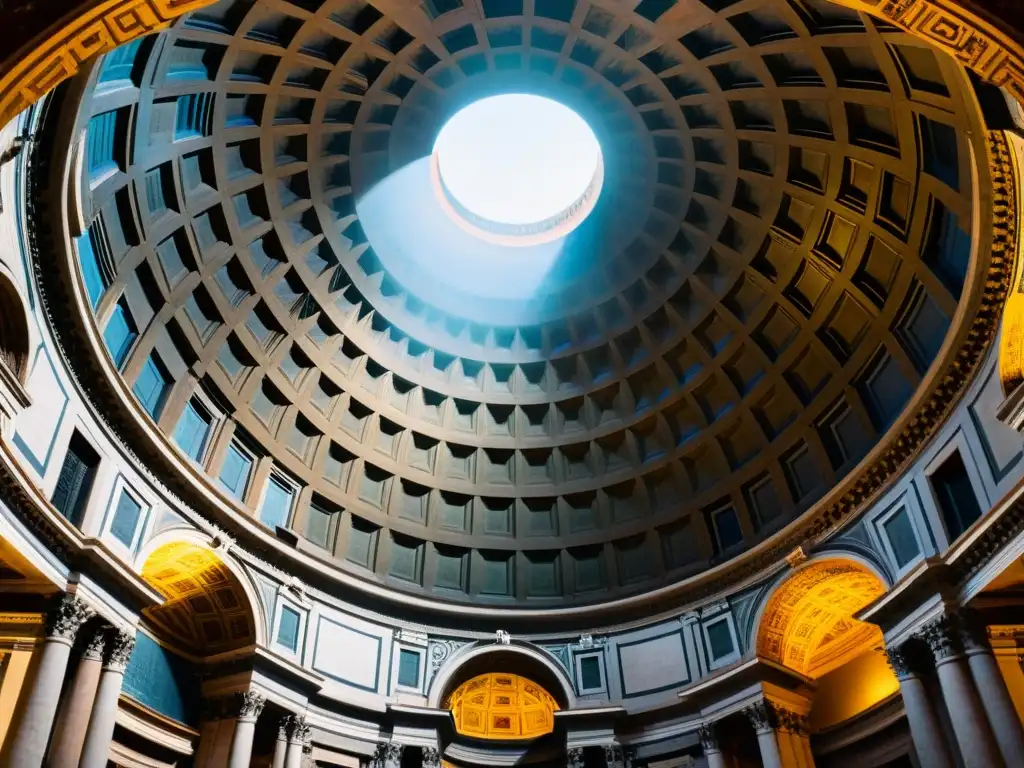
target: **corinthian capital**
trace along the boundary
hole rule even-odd
[[[266,697],[256,691],[250,690],[240,694],[238,705],[238,714],[240,718],[246,718],[257,719],[265,706],[266,701]]]
[[[45,637],[73,642],[76,635],[81,626],[94,614],[79,598],[69,594],[62,594],[51,605],[46,615],[45,622]]]
[[[127,666],[135,646],[135,634],[121,629],[112,629],[109,633],[106,641],[104,666],[124,671]]]
[[[713,723],[707,723],[699,726],[697,730],[697,735],[700,740],[702,747],[705,752],[712,751],[719,751],[719,747],[717,733]]]
[[[943,616],[925,625],[919,634],[921,638],[930,648],[937,662],[952,657],[961,651],[961,646],[958,628],[955,621],[947,616]]]
[[[439,768],[440,764],[440,757],[439,750],[434,747],[422,747],[422,764],[423,768]]]
[[[567,752],[567,768],[583,768],[584,760],[583,749],[579,747],[572,747]]]
[[[778,727],[778,719],[774,708],[771,703],[763,700],[754,703],[744,709],[743,712],[756,730],[761,732],[769,730],[773,730]]]

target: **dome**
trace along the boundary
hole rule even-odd
[[[72,184],[88,228],[71,234],[78,267],[73,290],[90,343],[77,353],[102,387],[133,393],[135,414],[117,413],[130,444],[217,524],[303,566],[379,598],[429,597],[431,606],[485,605],[512,610],[614,605],[645,594],[678,601],[740,576],[769,538],[783,552],[829,529],[883,481],[866,460],[907,444],[904,430],[936,395],[937,377],[965,335],[983,275],[972,234],[979,225],[973,158],[986,154],[973,96],[955,64],[904,33],[827,3],[690,4],[653,22],[646,2],[629,12],[563,3],[483,3],[482,12],[389,9],[350,0],[321,3],[224,2],[188,15],[158,38],[134,43],[109,56],[75,105],[82,173]],[[443,130],[482,103],[518,94],[563,110],[591,131],[590,180],[568,185],[556,213],[592,206],[570,231],[528,233],[490,230],[495,214],[457,202],[468,188],[447,181]],[[513,227],[549,220],[531,213]]]

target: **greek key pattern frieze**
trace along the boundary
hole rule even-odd
[[[4,124],[62,82],[76,74],[87,60],[134,39],[166,27],[172,20],[185,13],[210,4],[214,0],[109,0],[88,11],[45,41],[20,62],[0,82],[0,125]]]

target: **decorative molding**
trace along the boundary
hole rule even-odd
[[[45,622],[45,638],[50,639],[56,639],[72,643],[82,625],[93,615],[93,611],[83,602],[73,595],[65,593],[58,597],[47,612]]]
[[[108,0],[104,2],[80,3],[94,6],[51,32],[50,36],[36,45],[0,79],[0,125],[4,125],[63,81],[77,74],[88,60],[144,35],[165,28],[176,18],[190,11],[212,4],[213,0]]]

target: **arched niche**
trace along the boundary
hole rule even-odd
[[[444,708],[445,703],[460,686],[473,679],[490,673],[499,672],[519,676],[536,683],[554,699],[559,709],[572,709],[576,702],[574,689],[565,671],[544,651],[526,644],[514,643],[507,645],[473,645],[452,656],[433,678],[428,691],[429,707]]]
[[[779,584],[765,604],[757,625],[756,650],[758,656],[782,665],[811,678],[819,678],[869,648],[881,646],[883,642],[881,631],[878,626],[855,620],[854,614],[885,593],[886,585],[877,573],[856,560],[844,558],[828,558],[808,563]]]
[[[0,270],[0,359],[21,385],[26,383],[30,345],[30,334],[24,302],[17,288],[8,276]]]
[[[164,604],[145,611],[146,619],[162,637],[181,650],[197,656],[206,656],[239,649],[265,641],[254,601],[240,577],[219,552],[187,538],[163,542],[147,551],[141,565],[141,576],[165,598]]]
[[[442,703],[443,708],[451,711],[457,732],[466,737],[485,740],[531,740],[550,734],[554,728],[554,714],[560,707],[554,697],[538,683],[524,676],[503,672],[490,672],[476,676],[458,686]]]

